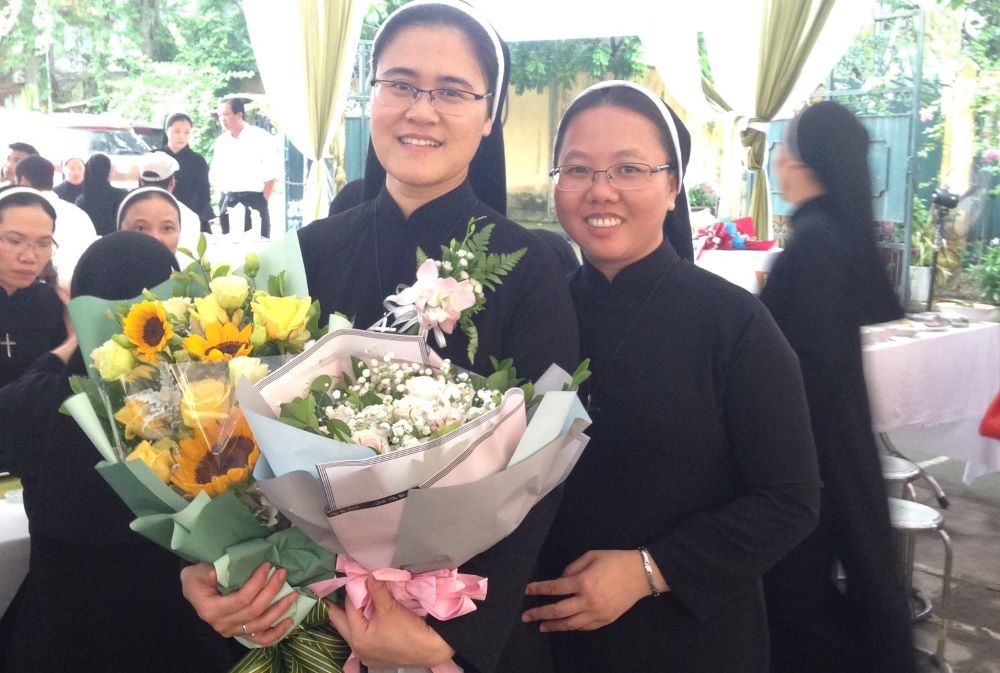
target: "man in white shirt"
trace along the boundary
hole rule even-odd
[[[158,187],[172,193],[176,185],[176,174],[180,167],[178,162],[168,154],[159,150],[143,156],[139,163],[139,187]],[[186,249],[195,253],[201,232],[201,225],[200,218],[188,207],[178,200],[178,205],[180,212],[180,234],[178,249]],[[183,267],[192,260],[178,252],[177,257]]]
[[[251,230],[251,209],[259,211],[261,220],[261,235],[267,239],[270,234],[270,221],[267,204],[279,173],[279,168],[276,147],[272,137],[263,129],[246,123],[243,100],[232,98],[222,100],[218,107],[218,116],[224,131],[213,144],[213,157],[209,173],[210,180],[213,186],[222,192],[220,204],[220,222],[223,234],[229,232],[228,209],[238,203],[245,207],[245,230]]]
[[[31,187],[41,192],[53,206],[56,212],[56,225],[54,237],[58,245],[53,255],[52,261],[58,275],[59,286],[68,292],[75,267],[83,253],[98,237],[92,221],[85,211],[75,205],[63,200],[53,191],[54,165],[42,157],[35,154],[24,158],[16,163],[15,170],[16,185]]]

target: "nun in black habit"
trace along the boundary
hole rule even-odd
[[[552,643],[557,670],[564,673],[670,672],[767,673],[769,649],[760,575],[811,531],[816,521],[820,487],[802,383],[795,356],[765,308],[749,293],[680,258],[664,230],[674,221],[688,223],[682,176],[691,149],[688,133],[678,118],[651,92],[631,82],[595,84],[575,99],[564,114],[555,141],[556,210],[561,224],[584,251],[584,265],[570,280],[581,332],[581,356],[591,358],[592,377],[583,388],[592,415],[591,442],[565,483],[563,501],[542,553],[543,580],[529,585],[529,594],[550,597],[547,605],[525,612],[524,621],[539,621]]]
[[[823,484],[821,514],[816,530],[766,576],[765,583],[772,638],[772,671],[904,673],[915,669],[906,598],[894,574],[892,537],[885,490],[872,429],[862,362],[859,326],[900,318],[902,313],[875,246],[870,175],[867,161],[868,135],[854,115],[837,103],[823,102],[806,109],[790,123],[775,163],[784,198],[797,207],[791,218],[791,240],[774,265],[761,297],[797,354],[805,384]],[[846,590],[841,590],[832,578],[838,561],[846,574]]]
[[[85,375],[85,365],[73,335],[50,352],[39,357],[21,378],[0,390],[0,456],[21,476],[31,539],[29,568],[14,621],[7,670],[23,673],[133,671],[173,673],[182,669],[222,673],[235,663],[240,653],[199,620],[180,592],[177,557],[130,530],[133,515],[93,468],[101,457],[74,420],[58,411],[63,401],[72,394],[67,375]],[[176,265],[172,253],[151,237],[135,232],[118,232],[96,241],[82,256],[73,276],[72,293],[118,300],[131,298],[167,279]]]
[[[372,144],[369,149],[364,194],[359,205],[306,226],[299,234],[310,291],[326,315],[339,310],[364,329],[380,320],[386,311],[382,301],[400,285],[415,282],[417,247],[433,257],[452,239],[462,239],[471,217],[495,224],[489,250],[498,252],[528,251],[495,292],[487,293],[485,310],[474,318],[480,338],[476,360],[468,362],[466,337],[456,331],[439,353],[459,366],[489,374],[489,357],[513,358],[520,376],[534,380],[554,362],[570,371],[578,362],[578,335],[568,287],[552,249],[506,217],[505,167],[500,113],[507,89],[509,56],[505,45],[490,25],[466,4],[448,0],[441,2],[414,2],[400,8],[384,22],[373,42]],[[538,551],[558,506],[558,489],[537,505],[512,535],[462,566],[460,570],[489,577],[489,593],[473,613],[448,621],[418,619],[397,605],[379,583],[372,583],[377,615],[371,622],[331,605],[331,620],[362,660],[375,668],[434,665],[453,658],[466,673],[547,671],[548,659],[520,640],[524,589],[534,570]],[[254,642],[267,645],[288,628],[271,613],[244,609],[263,583],[248,584],[235,598],[211,596],[209,568],[194,566],[184,571],[185,589],[200,612],[222,635],[254,633]],[[258,596],[268,599],[278,587],[267,584]],[[524,634],[541,644],[534,630]]]
[[[66,338],[64,305],[53,286],[36,281],[53,253],[52,242],[54,238],[56,214],[52,206],[39,191],[26,187],[10,187],[0,192],[0,388],[17,379],[37,357],[58,345]]]

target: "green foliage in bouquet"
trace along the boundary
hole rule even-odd
[[[458,321],[459,327],[469,340],[468,355],[470,362],[474,361],[479,343],[478,331],[471,318],[484,308],[486,303],[484,288],[493,291],[502,283],[502,278],[515,268],[528,249],[522,248],[510,253],[489,253],[489,243],[495,224],[487,224],[477,231],[477,226],[485,217],[469,219],[464,239],[460,242],[452,239],[447,246],[441,246],[441,256],[439,268],[440,277],[450,277],[460,281],[469,281],[476,299],[472,307],[463,311]],[[418,268],[428,260],[427,254],[418,246],[416,258]]]

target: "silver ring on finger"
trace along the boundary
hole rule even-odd
[[[248,630],[247,627],[244,623],[241,627],[243,635],[252,637],[253,633],[252,635]]]

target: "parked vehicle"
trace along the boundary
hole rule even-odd
[[[61,168],[63,161],[76,157],[86,160],[91,154],[100,153],[108,155],[112,163],[112,184],[123,187],[135,187],[138,182],[138,165],[142,156],[150,151],[150,147],[133,129],[128,121],[111,115],[70,113],[53,113],[49,114],[11,110],[0,110],[0,141],[5,149],[7,144],[17,141],[30,143],[38,149],[39,153],[56,166],[56,182],[61,181]]]

